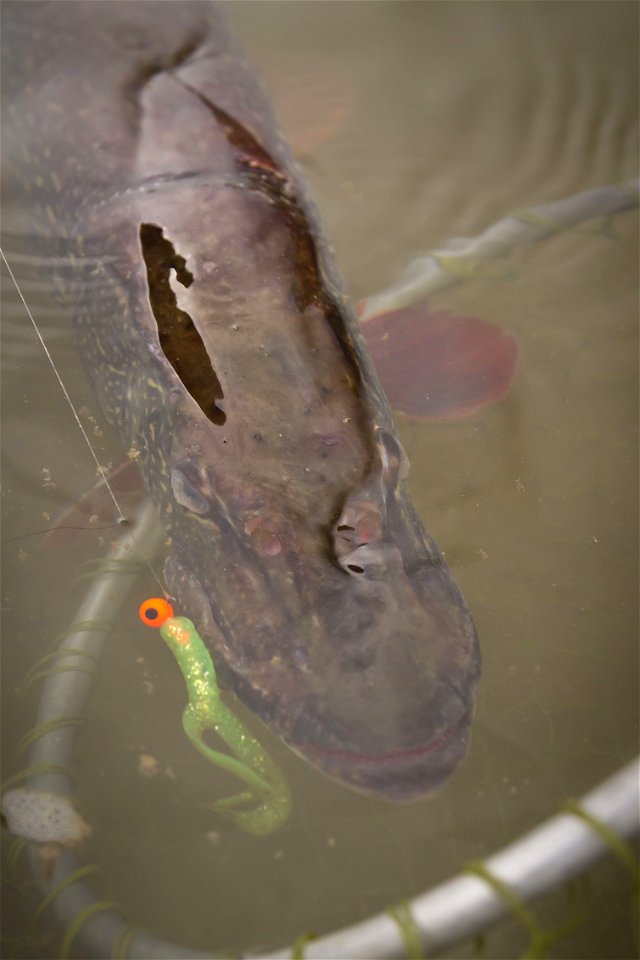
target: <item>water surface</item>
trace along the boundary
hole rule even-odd
[[[188,746],[179,724],[185,692],[171,656],[136,619],[137,601],[121,617],[104,658],[77,754],[78,806],[94,829],[85,857],[104,871],[100,893],[119,902],[134,922],[188,946],[222,952],[259,951],[354,921],[447,878],[467,862],[493,851],[617,769],[638,751],[637,614],[637,210],[581,225],[511,254],[505,276],[469,279],[433,296],[432,305],[500,324],[518,337],[521,363],[513,391],[503,402],[464,421],[421,425],[399,417],[400,435],[412,462],[411,490],[427,526],[442,546],[477,620],[485,668],[469,758],[448,786],[434,799],[403,808],[356,795],[327,780],[266,737],[291,780],[295,812],[283,832],[265,841],[241,835],[202,807],[218,791],[212,772]],[[637,6],[629,3],[311,3],[247,2],[229,8],[248,52],[263,74],[311,184],[352,297],[358,300],[385,286],[412,257],[458,236],[474,236],[515,208],[526,208],[630,177],[637,171]],[[48,365],[3,273],[3,538],[3,578],[3,753],[6,776],[21,768],[15,744],[34,722],[39,688],[21,690],[26,672],[73,617],[84,588],[72,585],[83,561],[102,555],[99,537],[90,533],[71,550],[46,553],[28,536],[91,484],[95,470]],[[34,311],[103,460],[117,462],[124,455],[97,411],[68,335],[68,307],[51,305],[46,266],[22,264],[19,211],[5,244],[17,259]],[[585,927],[553,948],[557,957],[633,956],[624,880],[611,864],[594,875],[591,916]],[[5,897],[6,935],[23,939],[22,956],[56,957],[57,942],[46,922],[27,935],[27,922],[37,902],[24,867]],[[525,937],[514,923],[489,940],[491,957],[515,957],[524,950]],[[157,759],[159,774],[149,778],[138,772],[143,755]],[[563,917],[561,896],[541,908],[545,918]],[[157,589],[150,573],[138,588],[140,600]],[[469,956],[469,944],[450,955]]]

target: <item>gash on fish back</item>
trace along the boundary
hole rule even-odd
[[[4,5],[6,139],[21,158],[29,205],[41,211],[42,235],[62,249],[77,294],[76,328],[81,354],[104,412],[127,446],[138,450],[145,480],[170,540],[164,576],[178,607],[196,623],[225,682],[294,749],[329,774],[363,790],[402,800],[425,795],[450,774],[466,750],[480,660],[471,616],[438,549],[417,518],[405,486],[407,465],[385,400],[297,168],[276,126],[262,90],[229,38],[217,8],[205,3],[8,3]]]

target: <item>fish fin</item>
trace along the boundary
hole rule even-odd
[[[477,412],[501,399],[509,393],[516,375],[518,351],[517,339],[502,327],[474,317],[456,315],[446,310],[431,310],[423,304],[376,315],[362,324],[363,332],[387,396],[393,408],[418,421],[437,421],[461,419]]]

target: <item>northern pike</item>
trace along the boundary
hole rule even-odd
[[[2,4],[4,150],[20,169],[19,199],[36,218],[36,232],[74,287],[77,346],[105,417],[136,456],[170,543],[164,571],[168,593],[198,626],[224,682],[287,744],[330,776],[361,790],[401,801],[425,796],[450,775],[466,751],[481,662],[472,617],[438,548],[416,514],[406,487],[407,463],[387,404],[298,166],[279,131],[264,90],[230,36],[219,7],[205,2],[6,2]]]

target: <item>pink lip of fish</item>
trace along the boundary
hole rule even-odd
[[[376,794],[383,793],[390,798],[405,802],[421,799],[433,792],[452,774],[465,754],[468,747],[473,710],[469,709],[433,739],[425,744],[375,756],[354,753],[344,750],[326,750],[294,744],[294,749],[323,767],[327,772],[338,780],[347,781],[360,792]]]
[[[25,179],[22,200],[49,249],[66,253],[65,278],[76,296],[75,339],[99,403],[127,449],[134,449],[167,537],[165,579],[176,606],[195,622],[225,683],[281,737],[328,774],[396,801],[428,794],[463,755],[481,660],[473,620],[441,554],[416,515],[406,485],[407,460],[396,437],[391,413],[299,171],[276,125],[262,90],[228,35],[219,8],[205,3],[60,4],[7,2],[3,8],[4,90],[9,109],[3,142]]]

